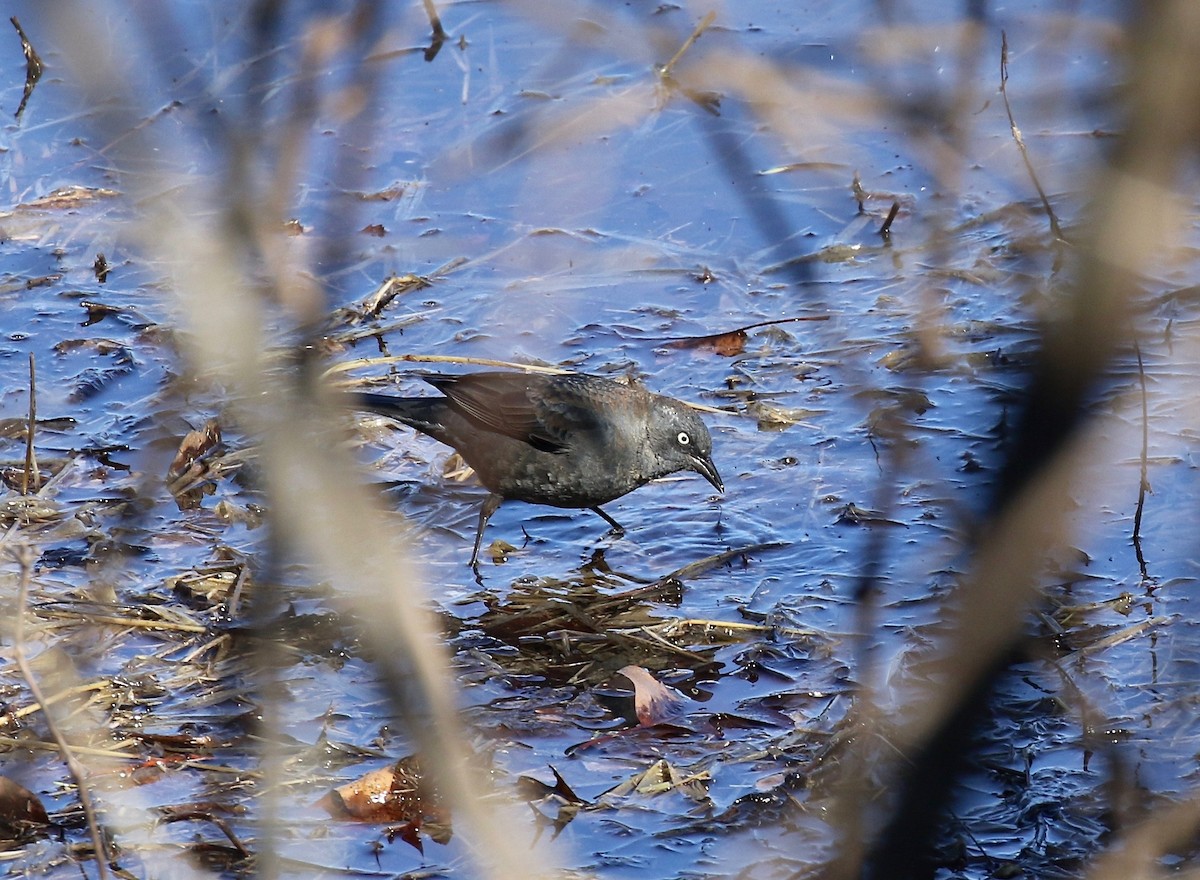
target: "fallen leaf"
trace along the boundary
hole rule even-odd
[[[749,331],[757,328],[804,321],[827,321],[829,316],[821,315],[819,316],[802,316],[759,322],[719,333],[667,340],[664,344],[666,348],[679,349],[702,349],[711,350],[719,355],[729,357],[736,356],[744,351]]]
[[[520,793],[527,800],[538,800],[553,796],[560,798],[567,803],[579,805],[587,804],[586,800],[577,795],[552,764],[550,769],[555,779],[555,785],[551,786],[531,776],[523,775],[518,778],[517,788]]]
[[[209,470],[209,460],[221,444],[221,430],[217,420],[209,419],[202,430],[192,430],[182,440],[178,451],[167,472],[167,485],[181,511],[198,507],[203,495],[212,491],[211,483],[206,481]]]
[[[678,693],[662,684],[646,669],[639,666],[629,665],[619,670],[619,674],[623,675],[634,683],[635,697],[635,709],[639,724],[645,727],[671,723],[684,714],[685,700]]]
[[[908,527],[906,523],[885,517],[881,512],[869,509],[861,508],[851,502],[847,504],[838,511],[837,523],[857,525],[862,524],[870,524],[900,526]]]
[[[447,843],[452,835],[449,812],[441,803],[437,793],[423,776],[419,761],[415,756],[405,756],[390,767],[372,771],[352,782],[331,791],[316,803],[336,818],[375,823],[394,823],[388,835],[399,837],[418,849],[422,849],[418,835],[422,832],[437,843]]]
[[[374,201],[387,202],[400,197],[405,193],[405,186],[398,184],[382,190],[370,192],[360,192],[355,195],[362,201],[369,202]]]
[[[731,331],[703,336],[674,340],[666,344],[669,348],[709,349],[720,355],[729,357],[737,355],[744,351],[747,335],[743,329],[736,329]]]
[[[37,795],[7,777],[0,776],[0,824],[18,828],[27,828],[33,826],[42,826],[51,824],[45,809]]]
[[[708,787],[711,782],[711,773],[706,770],[686,777],[665,759],[660,759],[645,770],[630,777],[602,794],[598,800],[602,801],[626,797],[633,794],[648,795],[657,795],[675,791],[696,802],[708,800]]]
[[[818,413],[818,411],[802,408],[786,408],[771,404],[762,400],[756,400],[747,405],[747,413],[756,419],[758,429],[762,431],[783,430],[794,425],[799,424]]]
[[[511,554],[519,550],[515,546],[501,539],[496,539],[490,543],[487,549],[487,553],[494,564],[501,564],[507,562]]]

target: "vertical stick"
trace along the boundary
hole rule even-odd
[[[25,463],[22,481],[22,495],[28,495],[31,489],[36,492],[37,486],[40,481],[34,450],[34,436],[36,421],[36,393],[35,360],[34,352],[29,353],[29,411],[27,429],[27,437]]]

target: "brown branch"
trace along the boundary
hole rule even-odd
[[[34,438],[36,423],[36,394],[35,361],[34,352],[29,353],[29,408],[27,428],[25,464],[22,479],[22,495],[29,495],[31,488],[35,493],[41,480],[37,465],[34,449]]]
[[[1056,215],[1040,182],[1030,158],[1021,132],[1015,121],[1008,97],[1006,86],[1008,75],[1008,48],[1006,32],[1002,30],[1002,44],[1000,74],[1000,90],[1010,125],[1011,132],[1032,182],[1035,187],[1047,214],[1052,231],[1057,240],[1066,241]]]
[[[887,216],[878,233],[882,237],[886,238],[890,236],[890,230],[894,220],[898,214],[900,207],[900,201],[894,200]]]
[[[1141,529],[1146,495],[1149,489],[1148,470],[1148,407],[1146,382],[1143,358],[1138,341],[1135,337],[1133,343],[1137,361],[1140,384],[1142,425],[1139,489],[1133,528],[1132,540],[1143,577],[1147,574],[1146,564],[1141,547]]]
[[[670,77],[674,67],[687,51],[711,25],[716,17],[716,11],[709,11],[675,54],[659,71],[660,75],[664,78]]]
[[[424,60],[429,63],[435,59],[447,37],[433,0],[424,0],[424,7],[431,24],[432,30],[431,44],[424,52]]]
[[[40,79],[44,69],[43,63],[23,29],[17,17],[12,15],[10,21],[16,30],[20,39],[27,66],[26,77],[22,99],[17,110],[14,115],[19,120],[25,109],[34,87]]]
[[[108,856],[86,781],[84,769],[75,757],[71,747],[49,711],[46,699],[29,663],[25,648],[24,628],[33,560],[32,551],[26,544],[10,550],[20,569],[15,620],[13,626],[13,651],[16,663],[35,701],[42,707],[44,719],[48,730],[55,742],[77,787],[78,797],[86,820],[95,854],[99,880],[108,880],[109,874]]]

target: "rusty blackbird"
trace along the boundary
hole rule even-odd
[[[599,515],[618,533],[624,529],[599,506],[622,496],[652,480],[684,469],[698,472],[721,493],[724,485],[711,458],[711,435],[694,410],[679,401],[592,375],[483,372],[463,375],[421,374],[442,396],[396,397],[373,393],[356,393],[353,405],[399,421],[456,449],[490,492],[481,507],[470,565],[476,569],[484,527],[503,501],[516,500],[565,508],[588,508]]]

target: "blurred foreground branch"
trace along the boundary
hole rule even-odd
[[[1143,274],[1163,252],[1175,225],[1184,222],[1172,193],[1184,162],[1193,157],[1200,126],[1200,5],[1177,0],[1146,10],[1132,37],[1126,127],[1110,165],[1095,179],[1090,221],[1078,253],[1072,282],[1062,295],[1059,312],[1045,327],[1042,346],[987,517],[974,550],[971,574],[949,601],[944,617],[955,625],[941,647],[941,656],[929,678],[937,687],[915,686],[904,702],[913,708],[897,745],[913,757],[887,827],[867,858],[862,877],[934,877],[936,829],[962,776],[971,740],[985,715],[992,690],[1023,652],[1025,620],[1038,599],[1039,577],[1050,549],[1066,545],[1065,525],[1074,486],[1081,472],[1081,443],[1089,425],[1089,403],[1106,382],[1112,356],[1131,342],[1129,314]]]

